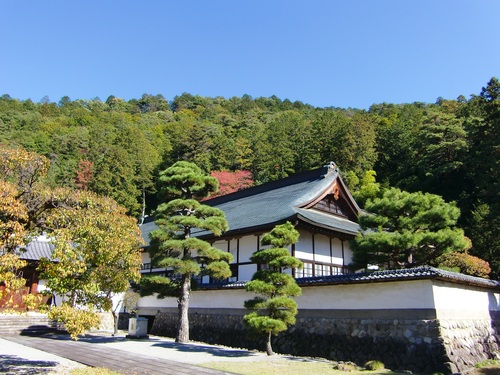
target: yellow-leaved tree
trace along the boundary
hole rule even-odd
[[[57,294],[67,296],[65,304],[82,313],[82,326],[72,323],[75,329],[72,333],[73,338],[83,333],[97,323],[87,317],[90,312],[100,310],[112,312],[116,324],[117,316],[112,304],[113,294],[124,292],[128,289],[130,281],[138,282],[140,278],[139,272],[142,261],[140,251],[141,239],[136,220],[126,215],[126,209],[118,205],[113,199],[99,196],[88,191],[69,191],[65,189],[52,190],[47,198],[54,209],[48,210],[45,218],[47,226],[53,228],[54,248],[52,258],[58,261],[54,262],[43,258],[39,269],[43,270],[41,277],[47,279],[47,287]],[[64,322],[64,317],[67,306],[51,308],[50,315]],[[78,313],[68,316],[73,320],[78,318]]]
[[[37,187],[37,179],[47,171],[49,161],[45,158],[21,149],[12,149],[0,147],[0,307],[9,312],[21,309],[21,303],[32,308],[36,307],[36,302],[42,298],[29,298],[23,290],[26,282],[21,276],[23,268],[27,265],[26,261],[19,258],[19,252],[29,240],[30,234],[30,206],[31,212],[38,211],[34,207],[38,205],[35,201],[29,198]]]
[[[39,267],[50,291],[63,297],[63,304],[51,309],[50,316],[64,323],[72,337],[76,338],[87,330],[99,324],[97,311],[111,311],[116,319],[116,315],[112,307],[113,294],[124,292],[129,288],[129,281],[139,281],[141,260],[140,249],[142,242],[136,220],[126,215],[126,209],[117,204],[113,199],[99,196],[95,193],[64,188],[51,189],[42,182],[49,164],[48,160],[42,156],[20,149],[1,148],[0,159],[4,175],[0,180],[3,194],[0,201],[2,248],[4,254],[14,254],[31,239],[43,232],[51,239],[54,249],[50,259],[41,259]],[[3,266],[8,266],[8,262],[1,262],[0,273]],[[3,212],[16,211],[8,216]],[[0,274],[3,281],[7,278]],[[18,268],[24,266],[19,262]]]

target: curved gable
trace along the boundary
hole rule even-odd
[[[329,186],[325,189],[313,199],[299,206],[299,208],[308,209],[314,209],[345,217],[353,221],[357,221],[357,218],[361,210],[353,198],[344,182],[338,173],[338,169],[335,169],[336,176]]]

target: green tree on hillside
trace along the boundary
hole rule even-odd
[[[350,172],[347,177],[352,195],[360,207],[364,207],[366,203],[370,199],[374,199],[381,196],[382,192],[381,188],[380,183],[376,182],[376,172],[372,170],[367,170],[361,180],[356,176],[354,172]]]
[[[468,144],[469,150],[465,164],[467,172],[467,190],[462,194],[466,197],[463,201],[464,210],[468,215],[466,232],[471,239],[473,246],[470,253],[489,261],[492,268],[492,277],[500,277],[500,245],[500,218],[500,81],[496,78],[492,78],[486,86],[482,88],[480,95],[472,98],[467,104],[467,118],[464,125],[468,135]]]
[[[463,120],[455,115],[442,112],[431,111],[419,126],[419,134],[415,144],[416,158],[413,162],[417,169],[418,178],[413,185],[415,189],[441,195],[447,200],[458,200],[464,188],[464,161],[467,156],[467,134],[463,126]]]
[[[178,329],[176,341],[184,344],[189,341],[189,326],[188,313],[191,288],[191,278],[198,276],[208,276],[221,279],[227,278],[231,276],[229,264],[232,260],[232,255],[213,247],[207,242],[192,236],[194,230],[204,230],[220,236],[228,227],[223,211],[200,203],[196,200],[205,197],[211,192],[216,191],[218,186],[217,179],[204,174],[201,169],[192,163],[182,161],[176,163],[159,174],[162,186],[161,195],[167,202],[160,204],[155,211],[157,230],[151,232],[151,242],[149,250],[152,264],[158,267],[166,268],[169,273],[169,277],[160,276],[144,277],[141,283],[141,294],[146,295],[158,293],[158,298],[163,298],[167,296],[174,296],[178,298]]]
[[[432,260],[443,254],[466,249],[468,244],[462,230],[455,227],[460,211],[454,203],[447,203],[439,196],[426,193],[410,193],[394,188],[385,191],[382,197],[367,201],[365,209],[370,213],[360,216],[359,222],[363,230],[355,239],[353,256],[355,264],[359,267],[367,267],[367,265],[378,265],[384,268],[407,268],[427,264]]]
[[[277,226],[269,233],[263,236],[261,241],[262,245],[272,247],[256,251],[251,258],[252,262],[256,263],[261,267],[253,276],[251,281],[246,284],[245,289],[260,295],[253,299],[245,301],[245,307],[253,312],[244,316],[244,322],[251,330],[267,335],[266,351],[269,356],[274,354],[271,342],[272,335],[276,335],[286,330],[288,326],[295,324],[295,317],[297,313],[297,304],[292,297],[301,296],[301,290],[292,275],[282,272],[288,269],[302,268],[302,262],[291,255],[287,248],[298,241],[299,234],[292,224],[288,222]]]
[[[411,190],[417,181],[417,166],[415,162],[418,158],[415,147],[419,134],[419,129],[418,125],[421,124],[424,116],[425,107],[420,103],[398,105],[383,103],[385,104],[375,105],[370,108],[370,113],[377,116],[378,122],[376,129],[376,145],[377,155],[376,162],[373,168],[376,171],[381,183],[407,190]]]

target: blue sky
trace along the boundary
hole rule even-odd
[[[460,95],[478,94],[492,76],[500,77],[500,30],[498,26],[500,0],[392,0],[275,0],[133,1],[129,0],[113,1],[0,0],[0,94],[8,94],[14,98],[38,101],[45,96],[56,102],[65,94],[73,100],[99,97],[103,102],[110,94],[124,99],[139,98],[144,94],[161,94],[168,100],[187,91],[194,95],[231,97],[246,94],[254,97],[275,95],[282,99],[298,100],[320,107],[366,108],[375,103],[435,102],[437,98],[455,99]]]

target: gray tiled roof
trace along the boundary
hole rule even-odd
[[[257,186],[205,201],[204,203],[220,209],[224,211],[229,225],[229,230],[226,235],[249,232],[260,229],[265,229],[288,220],[301,219],[311,224],[316,225],[350,234],[355,234],[359,227],[357,223],[331,215],[299,208],[321,195],[339,177],[336,169],[325,167],[291,176],[281,180]],[[149,233],[157,227],[151,219],[140,227],[144,240],[149,244]],[[209,233],[201,231],[193,231],[193,235],[200,236],[209,236]]]
[[[460,284],[497,289],[500,289],[500,282],[498,281],[481,278],[443,270],[428,266],[423,266],[415,268],[380,271],[365,273],[359,273],[340,275],[325,276],[300,278],[296,279],[297,284],[302,287],[324,285],[332,285],[353,284],[410,280],[435,279],[444,280]],[[242,281],[238,282],[200,285],[201,289],[214,289],[243,288],[247,282]]]
[[[334,215],[327,214],[327,213],[315,210],[299,208],[294,209],[298,213],[298,218],[302,220],[324,228],[333,228],[337,231],[353,235],[357,235],[356,234],[360,228],[358,223],[351,221],[345,218]]]
[[[52,251],[54,247],[50,242],[46,241],[35,241],[37,240],[31,242],[25,247],[25,251],[18,250],[19,257],[24,260],[39,260],[43,257],[51,259]]]

